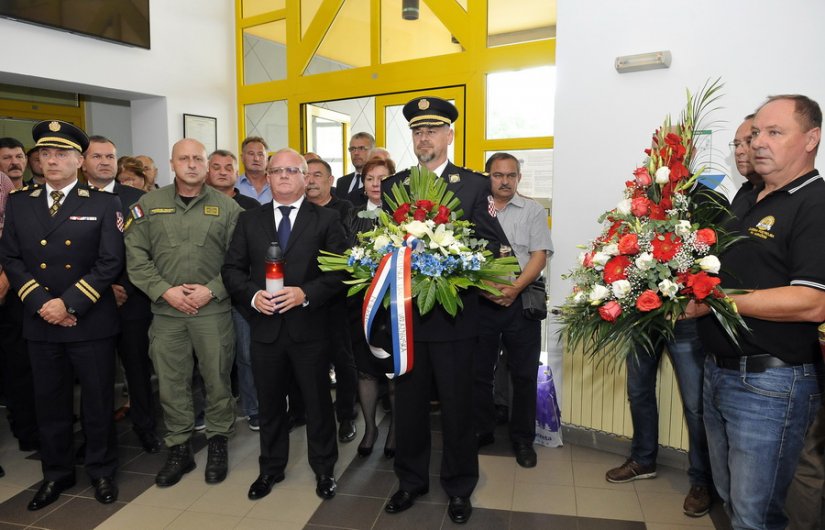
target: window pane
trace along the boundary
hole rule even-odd
[[[487,46],[492,47],[555,38],[556,30],[556,0],[532,0],[528,2],[519,2],[516,10],[511,0],[488,0],[488,33]]]
[[[402,0],[382,0],[381,9],[381,63],[388,63],[437,56],[464,51],[459,43],[454,42],[451,34],[423,1],[419,1],[419,15],[417,20],[403,20],[402,15]]]
[[[334,71],[338,71],[351,68],[369,66],[370,62],[370,13],[369,0],[346,0],[331,25],[305,71],[305,75]]]
[[[555,66],[546,66],[516,71],[491,73],[487,75],[487,126],[486,135],[488,139],[519,138],[553,135],[555,80]]]
[[[248,105],[244,105],[245,127],[245,136],[259,136],[265,139],[271,151],[275,151],[288,145],[287,118],[287,103],[283,100]]]
[[[553,149],[532,149],[528,150],[510,150],[506,151],[520,161],[522,178],[518,186],[519,193],[537,200],[544,206],[549,208],[552,197],[553,155]],[[485,161],[496,152],[488,150],[485,154]]]
[[[246,18],[277,10],[284,9],[285,5],[285,0],[242,0],[242,17]]]
[[[248,85],[276,80],[286,79],[286,20],[280,20],[244,29],[243,34],[243,44],[244,56],[243,60],[244,78],[244,84]]]
[[[387,105],[385,111],[386,149],[390,152],[395,163],[398,171],[418,165],[418,159],[414,152],[412,141],[412,134],[408,122],[402,113],[403,105]],[[448,158],[454,162],[454,144],[448,145]],[[455,104],[455,100],[448,100],[452,103]]]

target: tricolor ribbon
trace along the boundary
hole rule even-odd
[[[415,237],[408,237],[403,246],[384,256],[366,293],[362,310],[362,320],[365,335],[371,351],[376,358],[383,359],[389,358],[391,354],[379,347],[369,344],[369,339],[374,320],[388,288],[390,292],[391,332],[394,370],[393,374],[386,374],[390,377],[400,376],[413,369],[414,351],[412,332],[411,253],[418,242]]]

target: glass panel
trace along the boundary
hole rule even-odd
[[[309,150],[317,154],[331,166],[332,174],[337,178],[344,175],[343,164],[344,163],[342,150],[344,131],[344,124],[337,121],[317,116],[312,116],[311,123],[313,144],[311,145]]]
[[[244,55],[243,62],[244,84],[248,85],[276,80],[286,79],[286,20],[277,21],[244,29],[243,34],[243,45]]]
[[[395,162],[398,171],[418,165],[418,161],[413,149],[411,131],[408,123],[402,112],[403,105],[389,105],[385,107],[385,117],[386,147]],[[454,143],[448,147],[448,158],[454,162]],[[451,103],[455,104],[455,100],[450,100]]]
[[[556,71],[554,66],[544,66],[516,71],[491,73],[487,75],[487,126],[486,135],[487,139],[520,138],[553,135],[555,81]]]
[[[248,105],[244,105],[245,127],[245,136],[259,136],[265,139],[271,151],[275,151],[288,145],[287,116],[287,104],[285,100],[274,101]]]
[[[369,6],[370,0],[346,0],[330,26],[318,49],[305,70],[305,75],[309,75],[358,67],[369,66],[370,62],[370,11]]]
[[[375,137],[375,126],[374,122],[375,110],[375,97],[364,97],[351,99],[320,102],[311,104],[324,109],[328,109],[347,116],[350,124],[350,137],[359,132],[367,132]],[[337,173],[333,172],[334,176],[337,178],[355,170],[348,162],[346,166],[340,161],[341,171]],[[343,142],[339,141],[337,160],[340,159],[342,154],[341,150],[345,144],[348,144],[349,138],[345,138]],[[326,160],[332,164],[326,156],[320,155]]]
[[[322,0],[300,0],[301,12],[301,32],[302,36],[305,35],[306,31],[316,14],[321,4]]]
[[[37,103],[60,105],[75,107],[79,107],[79,101],[78,94],[27,87],[13,86],[15,85],[0,84],[0,99],[4,99]]]
[[[381,63],[388,63],[437,56],[464,51],[462,46],[454,41],[451,34],[423,1],[409,3],[419,5],[419,17],[415,20],[403,20],[402,15],[402,0],[382,0],[381,15]]]
[[[532,0],[519,2],[517,10],[513,8],[513,2],[509,0],[488,0],[488,34],[487,45],[490,47],[555,38],[556,32],[556,0]]]
[[[242,0],[242,17],[247,18],[269,12],[286,8],[285,7],[285,0]]]
[[[528,197],[535,199],[549,210],[552,195],[553,159],[553,149],[531,149],[529,150],[510,150],[506,151],[518,159],[521,165],[522,178],[518,186],[518,192]],[[496,152],[488,150],[485,154],[485,161]]]

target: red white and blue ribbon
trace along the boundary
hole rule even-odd
[[[404,246],[384,256],[366,293],[362,310],[362,319],[365,335],[369,341],[370,333],[376,315],[388,289],[390,293],[391,331],[394,370],[393,374],[386,374],[390,377],[399,376],[413,369],[414,351],[412,330],[411,255],[418,241],[415,237],[410,237],[404,242]],[[369,344],[372,353],[379,359],[385,359],[392,355],[383,349]]]

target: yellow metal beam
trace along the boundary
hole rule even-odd
[[[454,1],[434,0],[423,0],[427,5],[446,28],[459,42],[466,49],[471,48],[470,39],[470,34],[471,30],[468,13],[464,11],[458,3]]]
[[[290,40],[287,48],[288,64],[288,77],[301,76],[332,25],[335,18],[344,4],[344,0],[324,0],[320,6],[301,40],[300,33],[300,16],[293,17],[297,20],[298,40]],[[290,33],[290,37],[295,36]]]

